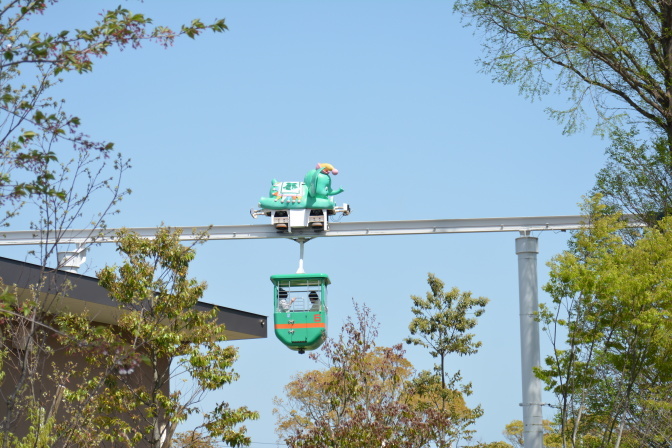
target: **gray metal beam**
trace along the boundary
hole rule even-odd
[[[186,241],[197,239],[200,234],[207,231],[211,240],[224,240],[278,238],[294,239],[299,238],[390,235],[492,232],[526,232],[550,230],[560,231],[577,229],[583,226],[584,217],[577,215],[567,216],[518,217],[390,221],[342,222],[329,223],[329,229],[322,232],[315,232],[310,229],[295,229],[290,233],[280,233],[271,225],[206,226],[190,227],[174,227],[182,230],[182,239]],[[0,233],[0,245],[19,245],[53,243],[69,244],[106,243],[114,242],[117,229],[108,229],[101,231],[81,230],[59,230],[42,233],[35,231],[6,231]],[[157,228],[127,228],[144,237],[150,238],[156,233]],[[638,225],[633,216],[626,216],[634,225]]]

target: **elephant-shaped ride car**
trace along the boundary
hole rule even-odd
[[[259,202],[260,210],[251,210],[253,218],[262,215],[270,216],[273,224],[279,232],[291,232],[291,228],[304,228],[309,227],[318,232],[328,229],[328,216],[338,213],[349,214],[350,210],[348,204],[338,207],[332,197],[343,192],[343,188],[331,189],[331,174],[338,175],[338,170],[328,163],[318,163],[316,168],[309,171],[305,176],[303,182],[293,181],[288,182],[272,180],[268,197],[262,197]]]

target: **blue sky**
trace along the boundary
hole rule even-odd
[[[225,17],[229,32],[178,41],[168,50],[147,43],[141,50],[119,52],[97,62],[93,74],[67,76],[57,94],[67,99],[67,110],[82,117],[85,131],[97,139],[113,141],[134,166],[122,182],[134,193],[121,203],[121,213],[108,220],[111,227],[131,227],[266,224],[265,218],[252,219],[248,213],[267,192],[271,179],[297,180],[318,162],[330,162],[341,171],[332,184],[347,191],[336,198],[351,205],[353,212],[344,221],[370,221],[562,215],[579,214],[578,204],[593,185],[595,173],[603,166],[606,142],[588,133],[563,137],[560,126],[546,118],[545,107],[562,105],[563,95],[532,103],[519,96],[516,87],[496,84],[479,71],[480,37],[470,28],[463,28],[449,1],[420,0],[360,1],[185,1],[122,2],[123,7],[149,15],[155,23],[176,26],[197,16],[206,22]],[[330,274],[330,333],[336,334],[345,318],[353,313],[352,299],[371,307],[380,324],[379,345],[393,345],[407,336],[411,317],[409,295],[425,295],[427,272],[433,272],[447,284],[492,300],[475,331],[484,345],[476,356],[449,359],[447,367],[473,383],[474,393],[467,402],[484,406],[485,414],[476,425],[478,441],[500,441],[505,423],[522,418],[518,313],[517,259],[514,251],[515,233],[313,239],[306,246],[305,269]],[[272,312],[271,275],[296,272],[300,247],[292,241],[251,241],[209,242],[200,248],[191,275],[210,284],[205,301],[270,316]],[[275,445],[273,399],[296,373],[319,367],[308,359],[284,348],[270,332],[267,340],[237,341],[241,356],[236,366],[241,379],[220,394],[234,406],[245,405],[261,413],[261,419],[247,424],[254,447]],[[69,0],[50,8],[34,28],[55,30],[88,26],[103,7],[116,7],[116,3]],[[540,233],[539,284],[547,278],[546,261],[565,248],[567,233]],[[112,245],[92,249],[83,273],[91,274],[116,259]],[[408,347],[407,355],[417,369],[430,369],[434,360],[420,348]],[[27,248],[2,249],[7,256],[23,259]],[[22,231],[19,220],[11,229]]]

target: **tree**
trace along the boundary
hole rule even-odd
[[[153,26],[150,18],[121,7],[103,12],[98,22],[89,28],[62,31],[54,34],[35,32],[31,19],[39,15],[48,15],[56,1],[11,0],[0,5],[0,179],[0,224],[7,226],[20,211],[27,212],[31,228],[50,240],[38,248],[38,262],[45,274],[48,266],[62,266],[64,261],[54,259],[61,248],[61,231],[77,226],[89,228],[92,237],[105,225],[105,215],[116,212],[115,207],[126,191],[121,188],[121,175],[130,165],[115,151],[112,143],[92,139],[84,133],[80,118],[67,112],[63,100],[51,97],[50,93],[66,73],[86,73],[93,69],[95,60],[116,49],[137,48],[143,43],[151,41],[167,47],[179,36],[194,37],[208,29],[218,33],[227,30],[223,19],[207,25],[197,19],[175,31],[163,26]],[[11,285],[1,288],[0,307],[0,363],[2,370],[3,395],[0,405],[7,411],[0,422],[0,446],[50,446],[56,441],[62,445],[76,445],[76,435],[90,436],[85,446],[93,446],[110,433],[101,427],[91,432],[89,406],[106,384],[109,366],[95,372],[79,360],[73,360],[69,370],[55,371],[49,367],[56,350],[86,348],[86,343],[68,337],[59,326],[58,316],[46,310],[68,292],[68,284],[50,284],[45,276],[32,288],[32,296],[19,302]],[[138,357],[119,344],[119,353],[109,358],[120,362]],[[16,433],[17,423],[31,422],[29,434]],[[61,386],[71,379],[83,387],[78,390],[65,390]],[[64,396],[70,394],[88,394],[90,399],[80,401]],[[62,347],[51,344],[55,337],[61,338]],[[68,414],[69,420],[55,420],[57,415]],[[86,244],[76,250],[86,250]]]
[[[481,61],[483,68],[499,82],[518,85],[521,93],[534,100],[554,91],[567,93],[569,105],[563,110],[546,108],[550,115],[564,125],[564,132],[573,132],[583,127],[586,119],[585,103],[597,113],[596,131],[610,134],[613,145],[607,152],[610,163],[600,174],[595,192],[603,194],[607,203],[639,214],[644,218],[653,211],[667,213],[671,198],[672,142],[672,40],[672,5],[665,1],[589,0],[582,1],[502,0],[457,0],[455,8],[468,23],[476,25],[484,34],[485,58]],[[646,132],[642,142],[637,139],[642,132]]]
[[[173,440],[171,448],[216,448],[220,446],[217,440],[207,435],[195,430],[190,430],[192,431],[183,432],[176,434]]]
[[[672,220],[665,218],[654,228],[647,229],[635,243],[625,242],[620,232],[625,225],[617,214],[609,215],[598,197],[587,202],[585,209],[587,222],[590,226],[578,231],[572,239],[570,249],[554,258],[551,264],[550,281],[544,288],[552,298],[552,304],[541,308],[540,318],[549,333],[555,352],[546,358],[546,367],[536,372],[556,396],[559,402],[558,425],[563,446],[669,446],[672,439],[669,423],[672,388],[672,323],[669,318],[672,307]]]
[[[409,325],[411,336],[405,339],[406,344],[419,345],[428,349],[431,356],[440,360],[434,367],[434,374],[428,371],[421,372],[415,382],[422,392],[429,387],[433,392],[431,396],[435,397],[434,407],[442,411],[449,409],[454,401],[454,391],[459,388],[462,394],[469,396],[472,392],[471,383],[460,385],[461,375],[459,369],[446,381],[445,361],[448,355],[455,354],[462,356],[475,354],[481,345],[481,341],[474,341],[474,334],[467,332],[476,326],[477,320],[484,312],[484,308],[489,300],[483,297],[473,298],[470,292],[461,292],[455,286],[449,291],[444,290],[445,283],[430,272],[427,280],[430,287],[425,299],[418,296],[411,296],[413,303],[411,310],[415,316]],[[460,432],[469,438],[473,432],[467,428],[482,414],[482,409],[478,406],[470,411],[469,417],[462,420],[463,425]],[[450,441],[446,440],[437,446],[450,446]],[[474,317],[468,317],[472,312]]]
[[[105,372],[105,387],[91,400],[79,392],[66,395],[72,402],[87,402],[94,428],[108,428],[110,436],[135,446],[140,441],[153,448],[168,448],[178,425],[191,414],[201,411],[197,405],[208,392],[216,391],[238,378],[231,368],[237,357],[237,349],[221,344],[226,340],[224,325],[216,322],[217,310],[199,312],[194,307],[203,294],[206,284],[187,277],[188,267],[195,255],[194,248],[180,245],[180,232],[162,227],[153,239],[145,239],[131,232],[121,230],[117,249],[126,259],[120,267],[105,267],[99,274],[100,283],[118,303],[123,312],[116,326],[92,328],[89,319],[80,315],[62,315],[58,321],[67,338],[79,343],[69,351],[76,353],[80,351],[86,355],[89,364]],[[245,408],[230,409],[226,402],[219,402],[212,411],[204,414],[204,421],[195,431],[205,429],[208,437],[219,438],[232,446],[249,445],[250,440],[245,434],[245,427],[235,428],[243,421],[258,418],[258,414]],[[179,377],[190,379],[189,389],[170,390],[171,381]]]
[[[53,34],[30,31],[28,24],[34,16],[49,14],[49,8],[58,1],[12,0],[0,5],[0,119],[0,204],[5,214],[0,223],[5,223],[18,212],[28,198],[66,202],[68,188],[59,181],[59,152],[68,147],[74,154],[93,153],[108,157],[113,151],[113,143],[93,141],[80,130],[81,119],[64,111],[63,101],[49,97],[49,91],[63,80],[58,77],[67,72],[85,73],[92,71],[95,59],[106,56],[112,49],[137,48],[145,41],[153,41],[167,47],[179,36],[194,37],[208,29],[218,33],[227,29],[223,19],[207,25],[196,19],[176,32],[164,26],[152,27],[150,18],[121,7],[103,12],[99,21],[90,29],[66,30]]]
[[[491,442],[487,443],[483,442],[480,442],[474,445],[471,445],[467,448],[512,448],[512,445],[502,441],[497,441],[495,442]]]
[[[670,85],[672,85],[672,59],[670,51],[672,20],[672,6],[663,1],[632,2],[621,0],[560,1],[550,2],[534,0],[460,0],[455,5],[456,11],[484,31],[486,56],[482,66],[500,82],[519,85],[521,92],[532,98],[537,98],[552,91],[554,86],[568,93],[571,106],[566,110],[549,110],[552,116],[565,123],[565,131],[570,132],[581,127],[584,110],[583,103],[587,101],[598,112],[599,124],[607,124],[616,117],[628,123],[644,123],[657,135],[667,137],[668,150],[672,150],[672,109]],[[555,83],[546,76],[555,77]]]
[[[509,443],[502,441],[491,442],[487,443],[483,442],[473,445],[468,448],[523,448],[524,444],[523,438],[524,426],[523,422],[519,420],[514,420],[505,426],[503,434]],[[543,420],[544,435],[543,439],[543,443],[545,447],[553,448],[562,446],[558,442],[558,436],[556,431],[552,422],[548,420]]]
[[[413,303],[412,310],[414,317],[409,325],[411,335],[419,335],[419,337],[409,337],[405,339],[406,343],[421,346],[430,350],[430,355],[435,358],[439,357],[439,362],[435,367],[435,371],[440,375],[442,387],[446,387],[445,359],[449,354],[457,354],[461,356],[475,354],[481,345],[481,341],[474,341],[474,334],[467,332],[476,326],[478,317],[482,315],[489,300],[483,297],[472,298],[471,292],[460,292],[458,288],[454,287],[449,291],[444,290],[444,282],[430,272],[427,280],[431,290],[426,295],[425,299],[418,296],[411,296]],[[472,312],[474,317],[468,317]],[[455,376],[460,376],[458,371]]]
[[[583,105],[587,100],[597,113],[597,131],[608,133],[613,144],[607,149],[608,165],[599,173],[593,193],[603,194],[604,204],[589,203],[588,222],[593,228],[578,232],[569,251],[554,259],[550,281],[546,288],[553,298],[552,307],[543,309],[541,315],[555,344],[555,351],[539,374],[560,399],[559,423],[563,446],[588,443],[586,437],[592,437],[595,445],[669,446],[669,429],[660,423],[669,416],[669,335],[669,305],[665,297],[668,279],[666,255],[669,221],[659,219],[671,213],[672,191],[672,4],[666,1],[616,1],[459,0],[454,8],[483,31],[487,40],[483,69],[500,82],[519,85],[521,92],[534,100],[554,90],[568,92],[570,104],[566,110],[547,110],[564,125],[567,133],[581,128],[585,120]],[[624,225],[605,213],[623,210],[635,213],[647,224],[659,226],[659,230],[647,231],[626,240]]]
[[[106,442],[121,446],[168,447],[178,424],[194,413],[201,413],[198,404],[207,393],[218,390],[238,378],[231,368],[237,357],[236,348],[222,345],[225,340],[224,326],[217,323],[217,309],[206,312],[193,308],[205,291],[205,284],[187,277],[189,264],[195,256],[194,248],[181,246],[178,232],[163,227],[151,241],[126,231],[119,234],[118,250],[127,258],[121,267],[108,267],[99,273],[100,281],[120,306],[117,325],[108,326],[96,325],[86,313],[54,313],[37,322],[33,317],[41,302],[39,296],[7,307],[13,298],[8,288],[4,289],[0,334],[3,345],[0,361],[3,381],[12,375],[5,412],[0,429],[0,447],[40,446],[49,447],[99,446]],[[223,401],[204,415],[204,422],[193,431],[206,431],[202,441],[218,438],[232,446],[248,445],[250,441],[240,424],[259,415],[243,407],[233,410]],[[51,363],[51,356],[64,351],[71,360],[62,369]],[[177,377],[191,380],[185,389],[170,390]],[[27,433],[15,429],[26,421],[31,425]]]
[[[432,395],[436,389],[416,380],[411,364],[405,359],[401,344],[391,347],[378,347],[375,343],[378,327],[366,306],[361,307],[355,304],[356,320],[349,319],[344,325],[338,340],[328,339],[322,349],[323,354],[311,354],[312,359],[323,364],[325,369],[311,371],[296,375],[285,388],[286,400],[275,397],[277,408],[273,411],[278,417],[277,432],[290,447],[366,447],[377,446],[400,447],[424,447],[447,440],[454,441],[460,437],[464,420],[470,419],[471,413],[458,391],[452,391],[452,404],[444,409],[438,409],[432,404],[437,400]]]
[[[639,215],[642,220],[650,225],[655,225],[659,219],[672,213],[672,191],[670,182],[672,178],[672,155],[664,138],[657,138],[650,142],[642,141],[638,132],[632,130],[627,132],[616,129],[611,134],[612,143],[606,150],[607,162],[604,168],[599,171],[596,177],[596,184],[590,195],[600,194],[605,202],[612,210]]]
[[[524,446],[523,436],[524,430],[524,425],[522,421],[518,420],[514,420],[506,425],[503,433],[505,437],[511,444],[512,448],[523,448]],[[544,433],[543,436],[543,446],[551,448],[558,448],[562,446],[558,440],[557,431],[556,431],[552,422],[548,420],[543,420],[542,424]]]

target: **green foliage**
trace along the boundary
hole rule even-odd
[[[600,172],[593,193],[603,194],[607,204],[620,211],[638,214],[646,223],[653,224],[658,217],[669,214],[672,195],[672,105],[669,98],[672,81],[672,60],[669,56],[672,5],[665,1],[593,0],[587,1],[547,0],[457,0],[455,8],[467,23],[477,26],[484,36],[485,56],[481,62],[484,71],[492,74],[497,81],[518,86],[522,94],[534,100],[555,93],[568,95],[566,106],[557,109],[547,108],[549,115],[563,125],[565,134],[582,129],[593,111],[596,118],[595,131],[611,140],[613,144],[606,150],[607,164]]]
[[[444,282],[431,273],[428,276],[429,291],[424,299],[418,296],[411,296],[413,303],[412,310],[414,317],[409,325],[411,336],[418,335],[418,337],[409,337],[405,339],[406,343],[428,348],[431,356],[439,359],[439,364],[434,367],[440,376],[445,388],[445,361],[447,356],[451,354],[457,354],[461,356],[475,354],[481,345],[481,341],[474,341],[474,334],[468,332],[476,326],[478,318],[485,312],[484,308],[490,300],[483,297],[473,298],[470,292],[461,292],[456,286],[449,291],[444,291]]]
[[[657,135],[669,137],[672,130],[672,108],[668,99],[668,87],[672,78],[672,61],[667,56],[669,37],[667,30],[672,29],[672,16],[667,2],[632,2],[624,0],[599,0],[579,2],[560,0],[551,2],[539,0],[510,1],[506,0],[459,0],[454,7],[468,23],[476,25],[484,34],[486,55],[482,63],[485,71],[493,74],[496,81],[518,85],[522,93],[534,99],[557,90],[568,93],[570,104],[565,110],[549,110],[550,115],[564,124],[566,133],[582,128],[585,116],[583,107],[584,101],[597,111],[599,129],[618,121],[636,124],[643,122],[652,128]]]
[[[194,38],[207,29],[220,33],[227,29],[223,19],[207,25],[197,19],[175,31],[163,26],[152,27],[152,19],[121,7],[103,13],[100,20],[88,29],[64,30],[53,34],[29,31],[29,23],[34,16],[49,15],[50,8],[56,1],[17,0],[0,4],[0,206],[5,214],[0,220],[4,224],[20,210],[27,200],[54,201],[61,204],[69,201],[69,211],[77,210],[77,204],[72,199],[68,200],[70,183],[64,181],[72,160],[82,158],[102,163],[113,151],[113,143],[94,141],[80,131],[81,119],[64,111],[62,101],[48,96],[52,88],[63,81],[59,76],[67,72],[84,73],[92,71],[95,59],[107,56],[112,49],[138,48],[143,42],[151,41],[167,47],[177,38],[182,35]],[[68,156],[60,163],[59,153],[65,148],[69,148],[75,157]],[[116,169],[128,168],[128,161],[117,161]],[[103,181],[99,188],[115,189],[113,185]],[[95,178],[101,174],[94,169],[88,174]]]
[[[470,445],[465,448],[512,448],[512,445],[502,441],[498,441],[494,442],[484,443],[483,442],[475,444],[476,445]]]
[[[167,389],[168,366],[197,378],[195,391],[208,392],[236,379],[229,367],[235,358],[235,350],[217,344],[223,330],[217,326],[206,329],[213,316],[178,311],[201,292],[203,285],[183,281],[178,277],[187,271],[165,265],[174,275],[176,290],[160,289],[168,303],[135,303],[131,297],[121,306],[132,309],[120,321],[125,327],[112,328],[93,325],[89,315],[61,315],[50,312],[68,292],[69,284],[54,284],[46,274],[19,297],[14,289],[0,289],[0,359],[3,393],[1,401],[0,447],[29,446],[97,446],[106,441],[122,446],[136,446],[141,439],[156,440],[157,433],[174,431],[174,425],[194,411],[200,396]],[[114,151],[114,144],[93,140],[82,132],[82,119],[65,111],[64,101],[50,96],[56,85],[93,70],[94,62],[114,51],[138,47],[144,42],[154,42],[167,48],[179,36],[194,38],[208,29],[218,33],[227,30],[223,19],[207,25],[197,19],[175,31],[163,26],[154,26],[150,18],[122,7],[102,12],[98,21],[83,29],[44,33],[35,30],[35,16],[49,16],[55,1],[17,0],[0,4],[0,209],[0,224],[5,225],[26,205],[31,205],[31,228],[49,235],[53,242],[39,246],[41,266],[50,266],[62,233],[80,220],[94,234],[128,190],[121,189],[120,176],[131,165]],[[247,443],[244,433],[233,429],[237,423],[257,414],[221,406],[205,417],[204,424],[212,425],[211,435],[232,440],[231,445]],[[154,386],[157,392],[143,390],[138,371],[159,368]],[[132,317],[151,304],[147,320],[165,317],[160,326],[151,327]],[[65,353],[71,355],[65,366],[60,365]],[[155,338],[153,347],[141,338]],[[180,330],[188,331],[188,337],[175,334]],[[119,285],[119,292],[132,290]]]
[[[638,132],[633,129],[628,132],[615,129],[610,136],[613,144],[605,150],[608,158],[605,167],[597,174],[595,187],[593,193],[602,195],[604,203],[614,210],[618,210],[639,215],[642,220],[650,225],[654,225],[660,218],[671,214],[672,210],[672,156],[665,138],[656,138],[651,143],[638,140]]]
[[[362,448],[374,446],[411,447],[446,446],[470,434],[463,429],[473,423],[473,412],[467,408],[459,391],[443,389],[434,375],[430,379],[415,377],[411,364],[405,359],[401,344],[391,347],[378,347],[375,343],[378,327],[368,308],[355,305],[357,320],[348,319],[337,340],[327,339],[320,353],[310,353],[312,359],[323,364],[325,368],[297,374],[285,388],[286,400],[274,398],[278,408],[273,411],[278,417],[277,432],[288,445],[294,447],[339,447]]]
[[[54,435],[55,418],[53,415],[45,416],[45,409],[38,404],[34,404],[29,410],[29,420],[30,424],[27,433],[24,437],[20,438],[10,434],[9,441],[9,445],[16,448],[51,448],[58,438]]]
[[[586,99],[597,114],[596,131],[609,134],[612,144],[607,150],[608,164],[599,172],[594,192],[604,196],[608,209],[594,200],[585,207],[590,228],[576,233],[569,250],[555,258],[551,265],[551,280],[545,288],[554,301],[539,313],[553,341],[555,352],[537,372],[559,399],[559,432],[563,446],[670,446],[670,432],[664,420],[670,418],[669,312],[669,222],[659,218],[669,215],[672,179],[672,105],[669,100],[669,87],[672,83],[672,60],[669,56],[672,7],[669,2],[589,1],[582,2],[525,0],[516,2],[505,0],[459,0],[454,8],[484,33],[486,56],[482,62],[484,70],[502,83],[519,85],[521,92],[534,100],[554,91],[568,93],[569,105],[565,110],[547,110],[564,125],[565,132],[574,132],[584,126]],[[635,214],[657,229],[640,233],[626,230],[616,215],[610,216],[605,212],[621,210]]]
[[[411,296],[413,303],[411,310],[414,316],[409,326],[411,336],[405,339],[405,343],[421,346],[428,349],[431,356],[440,360],[434,367],[435,374],[423,370],[413,381],[414,389],[423,396],[429,390],[434,398],[432,402],[433,407],[442,411],[453,412],[452,406],[455,402],[456,394],[469,396],[472,392],[471,383],[461,384],[462,377],[459,370],[447,379],[445,364],[447,357],[453,353],[462,356],[475,354],[481,345],[481,341],[474,341],[474,334],[469,332],[477,325],[477,319],[485,312],[484,308],[489,300],[483,297],[473,298],[470,292],[461,292],[456,286],[446,292],[444,282],[430,272],[427,279],[430,289],[424,299],[418,296]],[[463,418],[460,429],[456,432],[466,439],[470,438],[473,432],[469,427],[483,413],[481,408],[478,406],[466,412],[462,411]],[[449,446],[448,437],[442,437],[438,446]]]
[[[13,289],[0,286],[2,302],[0,309],[0,361],[3,385],[2,418],[0,422],[0,447],[13,448],[28,446],[88,447],[114,442],[115,446],[145,446],[167,448],[178,424],[192,414],[203,414],[203,419],[196,431],[204,431],[203,440],[221,440],[232,446],[246,446],[251,442],[242,423],[259,415],[243,407],[234,410],[224,401],[215,404],[212,410],[201,410],[199,404],[207,393],[218,391],[238,378],[232,367],[237,357],[237,349],[225,345],[225,327],[217,321],[217,310],[197,311],[195,306],[205,290],[205,284],[188,277],[188,268],[195,255],[194,248],[181,246],[179,233],[163,227],[150,241],[123,230],[119,235],[118,249],[126,259],[120,267],[106,267],[100,273],[100,281],[119,305],[117,325],[97,325],[87,313],[47,313],[48,304],[58,303],[62,296],[46,296],[44,285],[36,285],[31,292],[18,298]],[[178,378],[191,380],[185,388],[170,389]]]
[[[176,434],[172,442],[172,448],[216,448],[221,446],[217,440],[207,435],[195,430],[188,431]]]
[[[97,426],[113,429],[109,435],[122,434],[131,441],[142,441],[152,447],[167,447],[179,423],[200,410],[197,405],[205,393],[219,390],[238,378],[231,368],[238,356],[235,347],[221,345],[226,340],[224,325],[217,323],[217,310],[199,311],[194,307],[204,293],[206,285],[188,277],[188,268],[195,255],[194,248],[180,245],[180,233],[163,227],[151,240],[124,230],[119,233],[118,250],[126,259],[120,267],[105,267],[99,274],[100,283],[118,303],[121,311],[117,326],[92,328],[79,316],[63,316],[58,321],[69,339],[78,341],[78,347],[85,341],[83,352],[91,364],[108,372],[105,387],[95,400],[95,406],[102,411],[96,419]],[[244,435],[245,428],[233,429],[245,420],[258,418],[258,414],[245,408],[231,409],[222,401],[210,413],[205,413],[203,425],[210,437],[217,437],[233,446],[247,446],[251,441]],[[191,379],[192,384],[189,390],[170,390],[170,380],[179,377]],[[121,422],[116,415],[128,416]]]
[[[605,214],[605,206],[596,198],[586,203],[586,220],[591,225],[573,236],[571,249],[555,257],[551,263],[550,282],[543,287],[553,299],[553,304],[540,308],[540,319],[551,336],[556,351],[546,359],[546,367],[536,372],[559,400],[559,431],[564,445],[585,446],[590,438],[596,446],[668,446],[672,440],[672,433],[664,419],[670,417],[669,400],[672,380],[672,323],[669,318],[672,307],[672,222],[668,217],[660,221],[658,227],[649,229],[634,243],[624,242],[621,232],[625,224],[615,215]]]
[[[505,437],[511,444],[512,448],[524,448],[524,443],[523,437],[524,429],[524,423],[519,420],[514,420],[505,426],[503,433]],[[543,441],[544,447],[553,448],[560,448],[562,445],[554,424],[548,420],[543,420],[542,424],[543,426]]]

